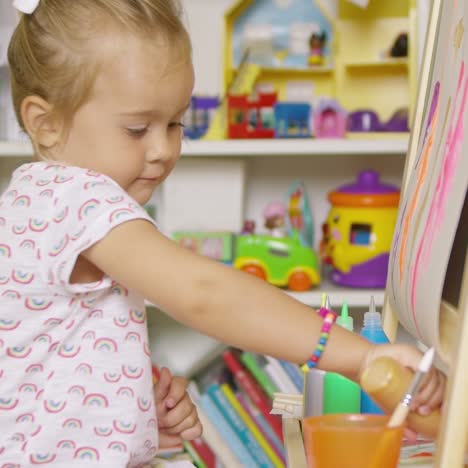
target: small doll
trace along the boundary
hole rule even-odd
[[[254,234],[255,230],[255,221],[253,220],[245,220],[243,226],[241,233],[242,234]]]
[[[327,36],[325,30],[320,33],[315,33],[317,32],[312,33],[309,39],[309,50],[308,65],[322,65],[324,61],[324,50],[327,39]]]
[[[276,237],[286,237],[285,224],[286,208],[284,204],[280,202],[275,201],[270,203],[269,203],[263,212],[263,214],[265,221],[264,225],[269,231],[271,236]]]

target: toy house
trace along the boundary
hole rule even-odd
[[[250,97],[261,92],[276,92],[278,102],[308,103],[313,109],[322,98],[333,99],[349,114],[355,117],[347,132],[348,137],[389,137],[389,133],[407,134],[415,92],[417,67],[416,0],[395,0],[391,2],[369,0],[363,9],[346,0],[306,0],[300,1],[254,0],[237,0],[225,15],[223,63],[223,82],[225,95]],[[228,134],[228,103],[218,109],[219,116],[209,134],[210,139],[226,138]],[[277,129],[276,136],[292,137],[283,122]],[[369,116],[373,116],[377,125],[372,125]],[[295,120],[288,114],[287,121]]]

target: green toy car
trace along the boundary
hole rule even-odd
[[[233,266],[238,269],[259,277],[276,286],[285,287],[294,291],[305,291],[320,283],[320,277],[317,256],[311,248],[302,245],[298,233],[294,231],[292,237],[274,237],[266,235],[250,234],[236,236],[236,251]]]

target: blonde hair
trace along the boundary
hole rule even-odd
[[[102,53],[96,45],[96,40],[104,40],[110,32],[120,32],[134,34],[149,42],[162,39],[172,47],[178,47],[186,59],[191,55],[190,39],[181,19],[181,7],[177,0],[42,0],[32,15],[22,15],[10,41],[8,52],[13,103],[19,125],[25,130],[21,114],[21,104],[27,96],[36,95],[42,98],[50,104],[55,117],[61,118],[67,126],[77,109],[83,104],[89,96],[103,60]]]

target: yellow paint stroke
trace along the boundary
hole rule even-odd
[[[464,32],[463,19],[460,19],[455,30],[454,37],[454,46],[456,50],[460,49],[463,39]]]

